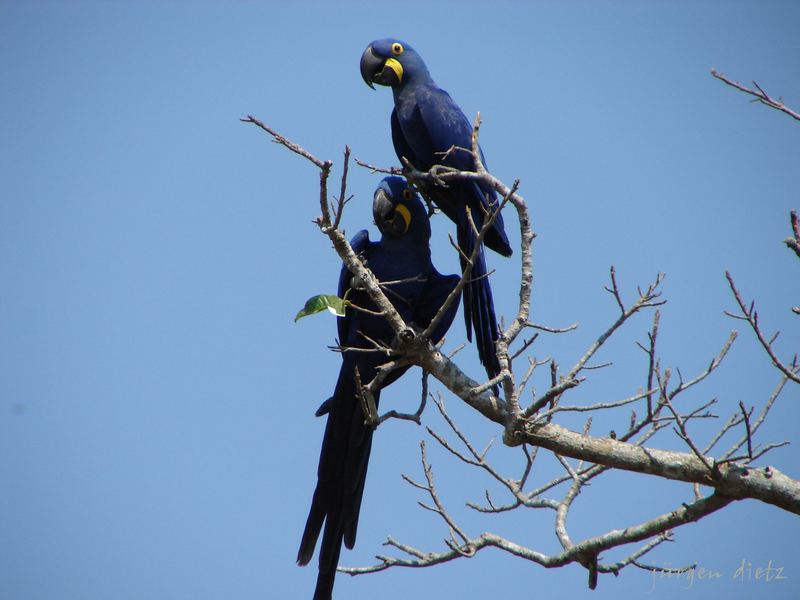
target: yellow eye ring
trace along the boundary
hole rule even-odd
[[[397,56],[398,55],[402,54],[404,50],[403,45],[397,42],[396,42],[392,44],[391,50],[393,54]]]
[[[406,201],[410,201],[413,197],[413,193],[411,189],[406,187],[403,191],[403,197]]]

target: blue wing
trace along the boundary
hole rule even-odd
[[[470,152],[456,149],[447,153],[452,148],[471,148],[472,127],[461,110],[446,92],[432,85],[415,87],[411,101],[406,100],[392,112],[392,137],[398,156],[406,156],[418,169],[428,169],[437,163],[463,170],[475,170],[475,165]],[[490,378],[499,374],[500,369],[496,354],[495,343],[499,336],[485,256],[482,246],[478,251],[471,272],[471,279],[464,289],[463,297],[465,322],[468,339],[472,340],[474,330],[479,357]],[[455,181],[449,183],[447,188],[430,185],[424,193],[456,224],[458,245],[466,256],[470,256],[475,247],[477,239],[467,216],[467,206],[477,229],[481,229],[486,212],[497,202],[494,190],[483,188],[474,182]],[[511,255],[511,248],[504,230],[502,215],[498,215],[496,220],[484,239],[487,246],[506,256]],[[466,265],[466,260],[460,256],[462,271]]]
[[[414,313],[414,322],[423,327],[427,327],[447,298],[457,285],[460,279],[459,275],[442,275],[432,266],[424,290]],[[431,340],[435,345],[442,339],[454,320],[457,311],[460,298],[456,297],[443,316],[431,336]]]
[[[469,151],[457,150],[444,154],[453,147],[471,149],[472,127],[463,112],[446,91],[433,87],[425,87],[416,91],[414,108],[405,108],[399,115],[393,110],[393,140],[398,157],[404,154],[419,169],[426,170],[437,164],[441,164],[462,170],[475,170],[475,164]],[[483,222],[483,216],[497,201],[494,189],[472,182],[460,181],[451,183],[446,190],[440,188],[430,191],[434,201],[445,214],[458,225],[466,224],[465,206],[469,206],[476,225],[480,228]],[[504,227],[503,216],[499,214],[492,227],[486,234],[485,245],[504,256],[510,256],[512,252]],[[481,157],[486,163],[481,149]]]
[[[399,159],[405,157],[410,163],[418,168],[423,168],[419,165],[419,161],[413,150],[407,142],[397,117],[396,110],[393,109],[390,119],[393,144],[397,155]]]
[[[320,455],[316,486],[297,557],[298,564],[304,565],[310,561],[321,532],[322,540],[319,556],[319,572],[314,596],[315,600],[330,600],[342,544],[349,548],[354,547],[374,429],[365,422],[355,381],[355,368],[365,384],[373,379],[379,366],[387,360],[383,353],[350,351],[342,353],[342,363],[334,393],[320,408],[317,414],[327,414],[327,422]],[[368,266],[380,281],[407,280],[394,287],[394,293],[387,296],[403,318],[425,328],[459,280],[458,276],[442,276],[432,266],[429,252],[419,252],[418,243],[410,234],[391,243],[370,242],[366,231],[361,231],[350,241],[354,251],[365,258]],[[383,317],[349,308],[345,317],[336,320],[341,346],[367,349],[371,347],[364,335],[378,342],[390,345],[395,333]],[[434,342],[438,342],[451,324],[457,307],[456,302],[447,312],[432,336]],[[368,309],[376,309],[364,291],[353,289],[348,296],[355,304]],[[339,277],[338,292],[341,297],[351,287],[352,275],[342,266]],[[381,384],[383,388],[405,373],[407,367],[392,371]],[[377,405],[381,396],[378,390],[373,396]],[[427,222],[427,216],[420,204],[420,211]],[[425,280],[413,279],[420,274]]]

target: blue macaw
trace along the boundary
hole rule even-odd
[[[328,418],[321,449],[317,484],[297,557],[298,564],[305,565],[311,560],[324,521],[325,525],[319,557],[319,572],[313,600],[330,600],[342,543],[350,549],[354,546],[374,427],[367,424],[357,395],[354,372],[357,367],[362,384],[367,384],[373,379],[379,366],[388,360],[383,352],[346,351],[342,352],[342,364],[333,396],[324,402],[316,416],[327,414]],[[382,180],[374,195],[373,214],[375,222],[382,235],[379,242],[371,242],[367,230],[359,231],[350,242],[352,247],[380,282],[398,282],[387,285],[387,296],[406,323],[425,329],[461,279],[456,275],[442,276],[432,265],[429,244],[431,231],[427,209],[403,178],[392,176]],[[391,346],[396,334],[383,317],[348,307],[345,317],[337,319],[339,343],[343,348],[375,348],[367,338]],[[338,294],[357,306],[374,311],[378,309],[344,265],[339,276]],[[431,341],[438,344],[454,319],[458,303],[456,298],[432,333]],[[391,372],[383,382],[383,388],[395,381],[406,371],[406,367]],[[374,395],[376,406],[380,397],[377,391]]]
[[[391,118],[392,139],[398,159],[406,158],[416,169],[425,171],[438,164],[471,171],[476,169],[471,153],[460,150],[449,151],[454,147],[471,149],[472,126],[462,111],[447,92],[437,86],[419,54],[405,42],[395,39],[383,39],[371,42],[361,56],[360,67],[362,78],[372,88],[375,83],[393,88],[394,105]],[[468,339],[472,339],[471,332],[474,327],[479,357],[491,379],[500,372],[495,347],[499,334],[483,248],[480,248],[463,294],[464,314]],[[475,224],[479,231],[488,212],[496,207],[497,197],[492,187],[469,181],[450,181],[447,188],[432,185],[422,193],[456,224],[458,245],[466,256],[470,256],[475,246],[476,236],[468,221],[466,210],[468,206]],[[510,256],[512,251],[504,229],[503,216],[499,214],[484,238],[485,245],[504,256]],[[460,255],[462,271],[467,263],[464,257]]]

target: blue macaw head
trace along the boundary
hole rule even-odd
[[[390,176],[383,179],[374,193],[373,204],[373,216],[376,224],[382,235],[392,238],[399,238],[405,236],[416,238],[427,245],[431,233],[429,218],[425,207],[414,190],[410,187],[404,178],[396,176]]]
[[[373,89],[375,83],[386,86],[397,87],[417,77],[428,74],[427,67],[415,50],[403,41],[391,38],[372,41],[362,55],[360,62],[360,69],[363,80]]]

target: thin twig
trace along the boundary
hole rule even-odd
[[[800,377],[798,374],[800,367],[797,362],[797,355],[790,366],[785,365],[777,356],[772,347],[772,342],[767,340],[762,333],[758,321],[758,314],[754,307],[754,302],[748,308],[745,304],[735,284],[730,272],[726,271],[725,274],[727,281],[741,312],[741,318],[747,321],[762,346],[770,358],[774,366],[778,369],[791,380],[796,383],[800,384]]]
[[[563,328],[558,328],[547,326],[540,324],[528,322],[524,325],[527,327],[537,329],[546,332],[556,334],[560,334],[570,332],[576,330],[579,324],[575,323]]]
[[[774,405],[788,380],[788,378],[783,376],[762,408],[756,420],[750,423],[750,437],[754,436],[760,427],[764,422],[768,414]],[[727,451],[721,456],[721,461],[725,461],[729,460],[731,456],[747,443],[748,435],[745,434]]]
[[[332,225],[334,229],[338,229],[344,209],[344,207],[348,200],[346,193],[346,189],[350,152],[350,148],[346,145],[344,150],[343,169],[341,180],[341,185],[337,208],[334,213],[334,221]]]
[[[392,419],[407,420],[415,422],[417,425],[421,425],[421,416],[426,406],[428,391],[428,373],[423,370],[422,377],[422,382],[421,399],[420,404],[416,412],[412,413],[402,413],[395,410],[388,411],[378,418],[374,426],[377,427],[387,420]]]
[[[796,120],[800,121],[800,114],[789,108],[780,100],[776,100],[771,97],[754,81],[753,84],[758,90],[751,89],[739,83],[728,78],[714,69],[711,69],[711,75],[734,88],[752,96],[758,101],[767,106],[782,112],[790,116]]]
[[[788,237],[783,241],[787,246],[794,251],[796,255],[800,258],[800,224],[797,211],[793,210],[790,213],[790,219],[792,230],[792,237]]]
[[[659,272],[655,281],[648,286],[647,290],[641,293],[639,299],[628,309],[623,308],[622,313],[616,321],[595,341],[564,378],[562,383],[548,391],[544,396],[535,402],[522,413],[523,418],[529,418],[539,410],[552,398],[558,397],[564,391],[579,384],[581,380],[576,378],[579,372],[584,369],[588,362],[611,335],[629,318],[643,308],[662,305],[665,301],[656,301],[660,294],[657,289],[663,279],[664,275]],[[615,269],[611,267],[612,285],[611,293],[614,294],[613,290],[617,290]],[[617,292],[616,297],[619,305],[622,305]]]

